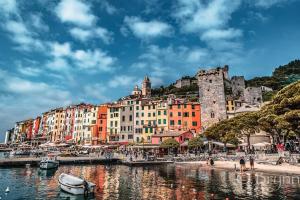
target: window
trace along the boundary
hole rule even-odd
[[[144,117],[144,113],[142,111],[141,116]]]
[[[148,107],[148,110],[152,109],[151,108],[150,104]]]
[[[142,106],[142,110],[144,110],[144,106]]]
[[[136,125],[139,125],[139,121],[136,121]]]
[[[132,115],[129,116],[129,121],[132,121],[133,119]]]
[[[172,109],[172,105],[171,106],[170,104],[169,109]]]
[[[161,114],[161,111],[158,111],[158,116],[162,115]]]
[[[148,117],[151,117],[151,113],[148,113]]]
[[[148,128],[145,128],[145,133],[148,133]]]
[[[150,141],[151,137],[150,139],[150,136],[147,136],[147,140]]]
[[[179,105],[178,103],[178,109],[182,108],[181,107],[180,103]]]
[[[158,119],[158,124],[161,124],[161,119]]]
[[[150,129],[150,133],[153,133],[153,128],[151,127]]]
[[[115,127],[119,126],[118,125],[118,122],[116,120],[115,122]]]
[[[173,113],[171,111],[170,113],[170,117],[173,117]]]
[[[122,109],[123,113],[125,111],[125,107],[123,107]]]
[[[133,139],[133,135],[128,135],[128,139]]]
[[[166,124],[166,119],[163,119],[163,124]]]
[[[178,112],[178,116],[181,116],[181,112]]]
[[[164,115],[167,115],[167,111],[165,109],[164,111]]]
[[[139,110],[139,106],[136,106],[136,110]]]
[[[134,110],[133,109],[131,105],[130,107],[130,111]]]
[[[195,112],[192,112],[192,117],[195,117]]]
[[[124,123],[125,119],[125,116],[122,116],[122,120]]]
[[[153,105],[152,108],[155,109],[155,105]]]
[[[209,83],[212,83],[212,80],[209,80]]]
[[[141,120],[141,125],[144,125],[144,120]]]
[[[178,120],[178,125],[181,125],[181,120]]]
[[[110,124],[111,127],[113,127],[113,121],[111,121]]]
[[[123,136],[122,134],[122,140],[126,139],[125,138],[124,134]]]
[[[183,115],[185,117],[189,117],[189,112],[184,112]]]
[[[187,108],[187,106],[188,105],[184,104],[184,108]]]
[[[153,113],[153,117],[155,117],[156,113],[154,111]]]
[[[197,126],[197,122],[195,121],[193,121],[192,124],[192,126]]]
[[[215,116],[214,112],[211,112],[211,118],[214,118]]]
[[[136,117],[139,117],[139,113],[136,113]]]
[[[99,131],[102,132],[102,127],[99,127]]]
[[[170,125],[174,125],[174,120],[170,120]]]

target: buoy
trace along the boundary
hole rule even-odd
[[[7,187],[5,191],[5,193],[6,193],[10,192],[9,187]]]

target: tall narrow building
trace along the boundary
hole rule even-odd
[[[151,82],[148,76],[145,76],[145,77],[142,84],[142,95],[146,97],[152,96],[151,95]]]
[[[227,118],[226,107],[226,94],[227,92],[231,93],[230,83],[228,75],[228,66],[226,66],[208,70],[200,70],[197,74],[199,90],[199,99],[201,107],[201,123],[204,130],[213,124]]]

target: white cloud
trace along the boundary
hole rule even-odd
[[[37,76],[41,74],[42,72],[42,70],[38,68],[34,67],[28,67],[18,66],[18,71],[22,74],[28,76]]]
[[[254,1],[255,5],[255,6],[259,7],[266,8],[266,9],[272,7],[272,6],[284,3],[286,3],[289,1],[287,0],[254,0],[250,2],[253,3]]]
[[[62,71],[67,70],[71,68],[67,60],[63,58],[57,57],[55,58],[47,63],[46,62],[46,67],[47,67],[52,70],[57,71]]]
[[[40,14],[31,14],[29,18],[30,19],[29,21],[32,27],[40,31],[47,32],[49,29],[48,25],[45,24],[42,18],[42,15]]]
[[[135,36],[140,38],[142,39],[146,39],[164,36],[169,36],[171,35],[173,31],[172,27],[168,24],[167,23],[155,20],[149,21],[144,21],[138,17],[130,17],[126,16],[124,19],[124,22],[127,26],[132,32]]]
[[[79,0],[62,0],[55,9],[55,11],[57,15],[62,22],[66,22],[81,26],[87,27],[88,26],[92,26],[96,20],[96,18],[91,12],[90,5],[83,1]]]
[[[92,71],[96,70],[107,71],[111,71],[113,66],[114,63],[115,65],[116,59],[116,58],[108,56],[107,53],[99,49],[95,49],[97,50],[86,50],[88,51],[80,50],[76,50],[73,55],[74,62],[79,68],[87,70],[92,70]]]
[[[202,34],[201,39],[204,40],[217,40],[232,39],[237,38],[242,36],[242,31],[238,29],[228,28],[230,29],[212,29],[207,31]]]
[[[205,49],[192,49],[194,50],[190,50],[187,54],[187,61],[191,63],[199,63],[203,60],[207,60],[210,56],[208,51]]]
[[[135,85],[135,84],[137,81],[136,77],[124,75],[118,75],[120,76],[115,76],[108,82],[108,86],[112,88],[121,87],[126,87]]]
[[[116,7],[115,7],[111,4],[109,3],[105,0],[101,0],[100,3],[101,3],[101,7],[109,14],[111,15],[116,13],[117,11]]]
[[[4,28],[10,33],[9,37],[17,44],[19,49],[30,51],[28,50],[42,50],[45,48],[43,42],[35,37],[35,36],[36,35],[29,31],[25,24],[21,21],[9,20],[7,20],[4,25]]]
[[[83,89],[83,90],[85,94],[84,96],[88,96],[87,97],[96,99],[98,101],[105,102],[112,101],[108,98],[107,93],[107,91],[105,85],[102,85],[97,83],[95,84],[85,85]]]
[[[173,16],[180,21],[182,32],[197,32],[202,31],[207,29],[218,28],[226,26],[228,22],[231,18],[231,14],[240,6],[241,0],[233,0],[229,1],[225,0],[217,0],[207,1],[210,3],[204,3],[200,0],[191,0],[187,1],[183,0],[178,0],[178,5],[176,10]]]
[[[83,42],[84,42],[93,38],[99,38],[106,44],[107,44],[111,43],[113,39],[112,38],[112,33],[107,30],[107,29],[100,27],[93,29],[84,29],[76,27],[70,30],[70,34],[75,38]]]
[[[7,18],[7,15],[13,14],[17,14],[18,10],[18,9],[17,5],[16,0],[1,0],[0,3],[0,15],[2,14],[6,15]]]
[[[70,43],[66,42],[61,44],[57,42],[53,42],[55,43],[50,43],[51,49],[52,50],[51,53],[53,56],[58,57],[67,56],[71,56],[72,52],[71,53],[71,48]]]

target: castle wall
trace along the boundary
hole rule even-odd
[[[243,100],[244,98],[245,81],[244,76],[233,76],[231,79],[231,83],[232,91],[234,98],[239,100]]]
[[[262,102],[262,92],[261,87],[249,87],[244,90],[244,92],[245,102],[253,105],[256,104],[261,104]]]

